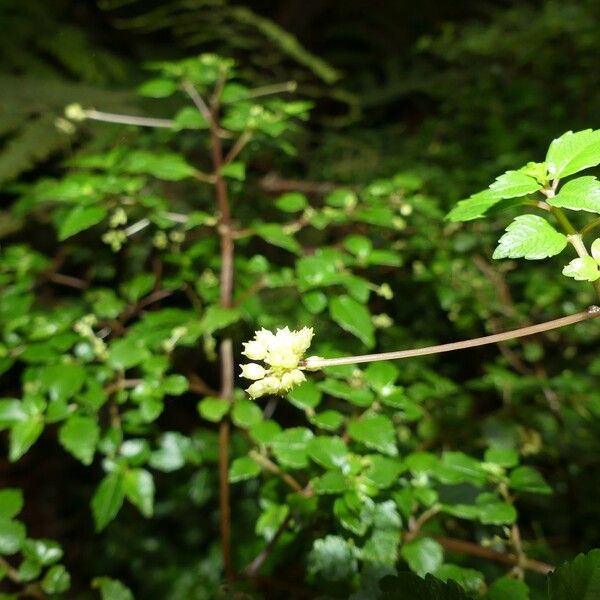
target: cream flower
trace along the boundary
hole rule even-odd
[[[242,366],[241,376],[254,381],[246,390],[253,399],[268,394],[282,394],[287,392],[297,385],[305,381],[305,377],[299,365],[303,358],[304,354],[309,347],[313,336],[312,328],[305,327],[297,331],[293,331],[286,327],[278,330],[274,333],[264,328],[256,332],[253,340],[245,343],[243,354],[252,360],[264,360],[265,366],[255,363],[250,363]]]

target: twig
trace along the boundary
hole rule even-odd
[[[211,111],[206,103],[202,97],[191,82],[186,81],[182,84],[184,89],[191,99],[198,110],[205,119],[209,124],[213,121]]]
[[[175,121],[168,119],[144,117],[99,111],[92,109],[86,109],[84,112],[85,118],[98,121],[146,127],[165,128],[173,128],[175,124]]]
[[[239,137],[229,151],[226,156],[224,160],[224,165],[231,163],[239,154],[250,140],[251,140],[252,136],[251,132],[245,130]]]
[[[311,194],[327,194],[342,186],[338,184],[330,182],[315,182],[299,180],[284,179],[275,174],[269,174],[262,178],[260,182],[260,186],[264,191],[276,193],[288,192],[290,191]]]
[[[304,488],[296,479],[287,473],[280,469],[280,467],[274,463],[267,457],[255,450],[250,450],[249,455],[252,459],[264,468],[279,477],[293,490],[305,496],[311,496],[312,492],[308,489]]]
[[[286,516],[286,517],[267,544],[253,560],[243,569],[242,573],[251,578],[255,576],[271,554],[277,544],[278,540],[289,525],[292,519],[291,513]]]
[[[56,283],[77,289],[82,290],[87,289],[88,285],[87,281],[71,276],[58,273],[52,273],[49,278],[52,282]]]
[[[501,333],[471,339],[463,341],[406,350],[327,359],[315,358],[304,361],[300,366],[305,368],[316,369],[333,366],[391,360],[395,360],[442,353],[454,351],[491,344],[533,335],[600,317],[600,307],[592,305],[587,310],[554,320]]]
[[[200,395],[205,396],[219,397],[219,392],[208,385],[200,376],[195,373],[188,373],[189,390]]]
[[[439,543],[447,550],[453,552],[458,552],[478,557],[511,566],[515,566],[519,564],[519,557],[512,554],[503,553],[480,545],[472,542],[443,536],[431,535],[426,534]],[[536,560],[527,558],[522,566],[524,569],[546,575],[554,570],[555,566]]]

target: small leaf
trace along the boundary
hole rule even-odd
[[[14,554],[19,551],[25,539],[26,533],[25,527],[21,522],[8,519],[3,514],[0,518],[0,555],[9,555]]]
[[[241,162],[232,162],[225,165],[221,168],[221,176],[226,177],[240,181],[244,181],[246,176],[246,165]]]
[[[295,406],[301,409],[314,408],[318,406],[321,400],[322,392],[312,380],[308,380],[290,391],[287,396],[288,400]]]
[[[68,590],[71,583],[71,579],[70,575],[64,566],[65,565],[53,565],[47,572],[41,582],[41,589],[48,594],[59,594]]]
[[[473,195],[466,199],[459,201],[453,209],[448,214],[446,218],[453,222],[460,222],[472,220],[483,216],[491,208],[497,204],[502,200],[496,193],[488,189]]]
[[[107,210],[103,206],[93,205],[90,206],[78,205],[69,212],[61,222],[58,231],[59,240],[62,241],[101,222],[107,216]]]
[[[341,468],[347,461],[348,450],[346,444],[340,437],[332,436],[317,436],[310,440],[307,447],[310,458],[317,463],[327,469]]]
[[[507,227],[506,232],[499,240],[499,244],[493,255],[493,259],[508,258],[524,258],[530,260],[539,260],[559,254],[566,246],[568,241],[566,236],[558,232],[543,218],[536,215],[523,215],[518,217]]]
[[[569,131],[553,141],[550,145],[546,158],[549,174],[552,179],[558,179],[600,164],[600,130],[586,130],[575,132]]]
[[[284,231],[281,225],[272,223],[256,224],[253,229],[256,235],[258,236],[268,243],[278,247],[280,247],[295,254],[300,254],[301,246],[292,234]]]
[[[37,440],[41,434],[44,428],[44,422],[41,415],[32,415],[27,420],[16,423],[10,430],[9,460],[14,463],[25,454]]]
[[[239,457],[232,462],[229,472],[229,481],[232,483],[254,478],[260,475],[261,471],[261,467],[253,460],[249,457],[245,456],[246,457]]]
[[[154,287],[156,280],[155,274],[149,273],[140,273],[127,281],[120,286],[120,290],[123,296],[133,304],[149,293]]]
[[[597,600],[600,596],[600,549],[595,549],[585,554],[580,554],[573,560],[561,565],[549,575],[548,584],[548,600]]]
[[[444,582],[429,574],[423,579],[414,573],[406,572],[401,572],[394,576],[386,576],[379,583],[382,593],[379,600],[468,600],[472,597],[466,594],[464,590],[458,584],[451,580]]]
[[[96,531],[100,531],[106,527],[117,515],[123,503],[125,493],[123,486],[123,479],[120,473],[114,472],[106,476],[100,483],[95,492],[91,502],[92,511],[96,527]]]
[[[402,557],[404,558],[413,572],[420,576],[436,571],[442,564],[444,557],[443,547],[433,539],[425,537],[421,537],[414,540],[403,545],[400,552]]]
[[[131,591],[121,582],[107,577],[101,577],[93,579],[92,587],[100,590],[102,600],[134,600],[134,597]]]
[[[331,410],[327,410],[320,413],[316,413],[308,417],[310,422],[318,428],[329,431],[336,431],[342,424],[344,420],[344,416],[339,411]]]
[[[203,332],[207,334],[211,334],[215,331],[222,329],[234,323],[240,319],[241,315],[238,309],[223,307],[219,305],[210,305],[207,309],[201,319],[200,326]]]
[[[468,592],[475,594],[479,594],[485,583],[485,579],[480,571],[451,564],[443,564],[435,571],[434,575],[438,578],[445,582],[451,580],[457,583]]]
[[[513,577],[504,576],[497,579],[490,586],[486,600],[530,600],[529,589],[526,583]]]
[[[373,347],[375,343],[374,334],[374,326],[371,319],[371,315],[366,307],[347,295],[335,296],[330,300],[329,307],[330,314],[333,320],[344,329],[357,337],[369,348]]]
[[[352,546],[342,537],[333,535],[329,535],[324,538],[315,540],[311,551],[309,555],[309,572],[314,575],[319,573],[325,579],[329,581],[341,581],[349,578],[357,569],[357,563]]]
[[[10,519],[17,515],[23,509],[23,492],[17,488],[5,488],[0,491],[0,517],[6,519]]]
[[[128,500],[138,508],[145,517],[150,518],[153,514],[155,489],[154,480],[150,472],[144,469],[130,469],[125,472],[123,479],[123,490]]]
[[[514,523],[517,519],[517,512],[513,505],[498,501],[483,504],[478,507],[479,516],[478,517],[483,524],[498,525]]]
[[[236,401],[233,407],[232,414],[232,419],[235,425],[242,428],[247,429],[252,427],[262,421],[263,416],[260,407],[253,402],[245,399]]]
[[[567,182],[560,190],[558,194],[552,198],[548,198],[547,203],[553,206],[565,208],[573,210],[580,210],[595,213],[600,213],[600,183],[594,176],[585,176]]]
[[[552,489],[546,482],[540,473],[534,468],[526,466],[521,466],[511,471],[509,478],[510,487],[519,491],[543,494],[552,494]]]
[[[506,468],[509,468],[517,466],[519,462],[519,455],[516,450],[508,448],[490,448],[485,452],[484,459],[486,462],[496,464]]]
[[[59,432],[59,440],[62,446],[85,465],[89,465],[92,463],[97,444],[100,434],[100,430],[95,419],[87,416],[72,415],[61,428]]]
[[[279,210],[290,213],[297,212],[304,210],[308,204],[307,199],[305,195],[297,192],[289,192],[279,197],[275,203],[276,206]]]
[[[164,98],[172,95],[177,89],[177,85],[173,80],[160,78],[156,78],[148,81],[141,85],[138,89],[138,93],[143,96],[154,98]]]
[[[213,397],[206,397],[198,403],[197,407],[200,415],[205,419],[212,422],[220,422],[224,416],[228,411],[230,407],[230,403],[225,399]]]
[[[578,281],[584,281],[593,282],[600,278],[600,267],[597,261],[592,256],[585,256],[574,259],[562,269],[562,274]]]
[[[348,426],[348,433],[353,440],[363,443],[367,447],[377,450],[385,454],[395,456],[398,452],[396,444],[396,435],[393,424],[389,418],[380,414],[370,414],[351,422]]]

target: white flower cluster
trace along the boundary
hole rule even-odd
[[[254,339],[244,344],[243,354],[251,360],[264,362],[265,366],[253,362],[241,366],[241,376],[254,381],[245,391],[254,399],[267,394],[284,394],[297,385],[305,381],[305,375],[298,366],[310,344],[313,336],[313,329],[305,327],[298,331],[292,331],[286,327],[282,329],[277,329],[276,333],[263,329],[255,333]]]

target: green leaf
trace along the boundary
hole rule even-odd
[[[483,216],[490,208],[499,203],[502,199],[498,194],[488,189],[473,195],[466,199],[459,201],[455,207],[449,212],[446,218],[452,222],[460,222],[472,220]]]
[[[491,585],[485,600],[530,600],[529,589],[526,583],[513,577],[504,576],[495,580]]]
[[[558,232],[543,218],[536,215],[523,215],[518,217],[507,227],[506,232],[500,239],[498,246],[493,255],[493,259],[510,258],[524,258],[530,260],[537,260],[547,258],[559,254],[566,246],[568,241],[566,236]]]
[[[485,584],[485,579],[480,571],[451,564],[443,564],[435,571],[434,575],[441,580],[445,582],[452,579],[468,592],[478,594]]]
[[[198,403],[197,407],[200,415],[205,419],[212,422],[220,422],[224,416],[229,411],[230,405],[229,401],[221,398],[211,397],[206,397]]]
[[[221,168],[221,176],[226,177],[240,181],[244,181],[246,176],[246,165],[241,162],[232,162],[225,165]]]
[[[26,411],[23,408],[21,400],[11,399],[0,399],[0,430],[11,426],[19,422],[27,420],[28,416]]]
[[[368,348],[372,348],[375,344],[374,333],[374,326],[371,319],[371,315],[366,307],[347,295],[335,296],[330,300],[329,307],[330,314],[333,320],[345,330],[351,333],[360,339]]]
[[[171,79],[158,78],[147,81],[138,88],[138,93],[143,96],[154,98],[164,98],[172,95],[177,89],[177,84]]]
[[[301,299],[303,304],[310,313],[314,314],[318,314],[324,310],[327,305],[328,301],[326,294],[319,290],[316,290],[302,294]]]
[[[382,591],[381,600],[469,600],[470,598],[458,584],[451,580],[444,582],[429,574],[423,579],[414,573],[406,572],[401,572],[394,576],[387,576],[382,579],[379,584]]]
[[[47,572],[41,582],[41,589],[48,594],[59,594],[68,590],[71,583],[71,579],[70,575],[64,566],[65,565],[53,565]]]
[[[535,179],[520,171],[513,170],[505,173],[497,178],[495,182],[488,187],[502,199],[508,198],[519,197],[538,191],[542,187]]]
[[[318,383],[318,388],[328,394],[335,397],[344,399],[357,406],[363,407],[367,407],[371,406],[374,400],[374,394],[367,387],[353,387],[345,381],[328,378]]]
[[[309,415],[309,421],[318,428],[329,431],[336,431],[342,424],[344,420],[344,416],[339,411],[331,410],[327,410],[322,412]]]
[[[496,464],[505,468],[509,468],[517,466],[519,462],[519,455],[516,450],[508,448],[490,448],[485,451],[484,459],[486,462]]]
[[[206,310],[201,320],[200,325],[203,332],[207,334],[211,334],[215,331],[222,329],[234,323],[240,319],[241,315],[239,310],[234,308],[228,308],[217,305],[211,305]]]
[[[444,452],[441,462],[435,472],[437,477],[444,483],[449,484],[456,484],[466,482],[479,487],[485,484],[487,477],[487,473],[483,468],[479,461],[461,452]]]
[[[600,164],[600,130],[586,130],[575,132],[569,131],[553,141],[550,145],[546,158],[549,174],[552,179],[558,179]]]
[[[122,505],[125,495],[123,483],[123,478],[121,473],[115,472],[109,474],[101,481],[94,494],[91,503],[92,511],[96,527],[96,531],[100,531],[106,527],[117,515]]]
[[[44,422],[41,415],[32,415],[27,420],[19,422],[12,426],[10,433],[9,458],[10,462],[15,462],[25,454],[37,440],[41,434],[44,428]]]
[[[311,459],[322,466],[327,469],[341,468],[347,461],[348,448],[342,438],[334,436],[317,436],[310,440],[307,447],[308,453]]]
[[[0,512],[1,518],[10,519],[17,515],[23,509],[23,491],[17,488],[5,488],[0,490]]]
[[[348,486],[345,477],[339,470],[327,471],[322,476],[314,478],[310,483],[315,494],[319,495],[334,494],[340,494],[347,490]]]
[[[379,455],[370,455],[365,458],[368,466],[364,474],[371,482],[379,488],[387,488],[393,485],[397,482],[399,476],[405,469],[404,465],[397,459],[390,458]]]
[[[155,275],[151,273],[141,273],[126,281],[120,286],[120,290],[123,296],[133,304],[149,293],[154,288],[156,281]]]
[[[25,557],[38,563],[43,566],[47,566],[55,563],[61,559],[63,555],[62,547],[56,542],[52,540],[38,539],[26,539],[22,546],[21,551]]]
[[[136,506],[145,517],[149,518],[153,516],[155,487],[153,476],[146,469],[129,469],[124,473],[123,480],[123,491],[128,500],[135,506]]]
[[[479,520],[484,524],[496,525],[511,524],[517,520],[517,512],[514,506],[508,504],[500,501],[485,503],[478,506]]]
[[[230,467],[229,474],[229,481],[232,483],[254,478],[260,475],[261,471],[261,467],[253,460],[249,457],[245,456],[234,459]]]
[[[72,209],[60,223],[58,230],[58,235],[60,242],[101,222],[107,216],[107,210],[103,206],[95,205],[88,206],[78,205]]]
[[[420,576],[436,571],[443,563],[444,555],[443,547],[433,539],[425,537],[420,537],[403,545],[400,552],[402,557],[404,558],[413,572]]]
[[[158,153],[142,150],[136,151],[129,151],[120,166],[125,172],[148,174],[160,179],[167,181],[179,181],[195,175],[196,171],[185,159],[182,155],[170,152],[164,152]]]
[[[309,429],[301,427],[294,427],[285,430],[275,436],[272,443],[273,452],[277,459],[282,465],[293,468],[305,468],[308,464],[308,459],[307,450],[308,442],[312,439],[313,434]]]
[[[255,234],[268,243],[284,249],[296,254],[300,254],[301,250],[301,246],[292,234],[285,232],[280,224],[268,223],[257,224],[253,227]]]
[[[309,408],[313,409],[319,405],[322,396],[322,392],[312,380],[308,380],[290,391],[287,396],[288,400],[295,406],[301,409]]]
[[[305,195],[297,192],[289,192],[281,196],[276,200],[275,205],[279,210],[290,213],[302,211],[307,207],[308,203],[307,199]]]
[[[354,440],[362,443],[368,447],[389,455],[395,456],[398,452],[396,444],[396,435],[394,427],[390,419],[384,415],[371,413],[351,422],[348,426],[348,434]]]
[[[21,522],[11,520],[2,515],[0,518],[0,555],[9,555],[14,554],[19,551],[25,539],[26,533],[25,527]]]
[[[92,587],[100,590],[102,600],[134,600],[134,597],[131,591],[121,582],[107,577],[101,577],[93,579]]]
[[[371,536],[361,550],[361,556],[362,560],[381,565],[394,566],[398,559],[398,548],[401,538],[400,531],[395,528],[391,529],[375,529]]]
[[[549,575],[548,584],[548,600],[597,600],[600,596],[600,549],[595,549],[585,554],[580,554],[573,560],[561,565]]]
[[[194,107],[188,106],[179,110],[175,116],[175,125],[174,129],[178,131],[184,129],[209,129],[209,124],[205,117]]]
[[[383,361],[371,363],[363,373],[366,382],[377,392],[383,396],[388,396],[391,392],[395,390],[394,384],[399,374],[399,370],[397,366],[390,362]]]
[[[309,563],[308,570],[313,575],[319,574],[325,579],[329,581],[341,581],[349,578],[357,569],[357,562],[354,553],[353,547],[342,537],[333,535],[329,535],[324,538],[315,540],[308,559]]]
[[[245,399],[236,401],[233,407],[232,414],[232,420],[236,426],[247,429],[252,427],[262,421],[262,411],[259,406],[249,400]]]
[[[99,426],[94,418],[86,416],[72,415],[61,428],[59,432],[59,440],[63,447],[84,464],[89,466],[92,462],[100,434]]]
[[[578,281],[584,281],[593,282],[600,278],[600,266],[596,260],[590,256],[585,256],[574,259],[562,269],[562,274]]]
[[[546,482],[540,473],[534,468],[526,466],[522,466],[514,469],[510,474],[509,479],[509,483],[512,488],[519,491],[543,494],[552,494],[552,489]]]
[[[86,370],[82,365],[74,364],[59,364],[55,365],[49,365],[40,369],[39,376],[43,389],[47,391],[51,401],[64,401],[72,399],[81,389],[86,378]]]
[[[556,196],[547,199],[548,204],[558,207],[595,213],[600,213],[600,183],[594,176],[585,176],[567,182],[559,191]]]

